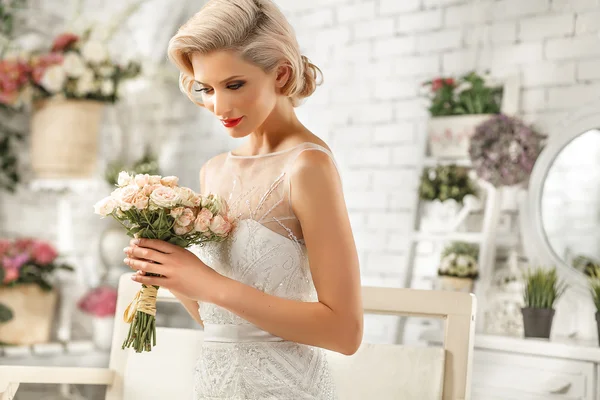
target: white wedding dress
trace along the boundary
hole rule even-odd
[[[258,156],[241,156],[225,153],[212,158],[206,165],[203,194],[214,193],[224,196],[238,222],[230,237],[222,243],[208,243],[193,250],[207,265],[226,276],[256,288],[268,294],[298,301],[311,302],[317,301],[317,295],[311,276],[300,224],[291,208],[289,172],[298,155],[304,151],[320,151],[334,157],[326,148],[309,141],[288,149]],[[195,399],[244,400],[323,400],[336,399],[334,386],[324,351],[319,348],[287,341],[262,330],[229,311],[209,303],[200,303],[199,310],[204,323],[204,341],[195,371]]]

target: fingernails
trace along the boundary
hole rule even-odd
[[[135,281],[137,277],[136,278],[136,274],[134,274],[130,276],[131,279]]]
[[[129,262],[129,258],[124,258],[124,260],[123,260],[125,264],[128,264]]]
[[[128,253],[132,250],[131,249],[130,247],[126,247],[122,250],[126,253]]]

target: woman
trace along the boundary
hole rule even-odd
[[[200,171],[201,194],[217,193],[225,198],[237,223],[229,238],[223,243],[210,243],[196,249],[198,255],[162,241],[145,239],[125,249],[128,264],[139,272],[131,278],[147,285],[157,284],[173,292],[196,321],[204,325],[204,342],[196,369],[196,399],[335,399],[335,391],[323,348],[349,355],[355,353],[362,340],[363,318],[360,291],[359,263],[336,164],[327,145],[302,125],[295,115],[294,107],[315,91],[320,70],[300,53],[293,30],[275,4],[268,0],[211,0],[176,33],[169,43],[169,57],[180,70],[180,86],[190,99],[216,115],[233,138],[248,137],[247,144],[234,151],[217,155],[204,164]],[[157,273],[165,277],[149,277],[144,273]]]

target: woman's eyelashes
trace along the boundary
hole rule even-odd
[[[233,90],[237,90],[244,86],[245,82],[236,82],[238,83],[233,83],[226,86],[227,89]],[[204,87],[203,88],[195,89],[196,92],[205,93],[209,93],[214,89]]]

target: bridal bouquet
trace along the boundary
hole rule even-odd
[[[227,203],[219,196],[214,195],[202,196],[188,188],[178,186],[178,178],[173,176],[163,177],[156,175],[140,174],[133,176],[123,170],[118,177],[117,188],[107,197],[94,204],[95,213],[104,217],[111,216],[121,223],[131,237],[163,240],[184,248],[193,245],[226,240],[234,225]],[[130,324],[129,333],[123,344],[122,349],[133,346],[137,352],[150,351],[152,345],[156,346],[156,328],[155,323],[157,286],[147,286],[142,283],[142,287],[125,311],[124,320]]]

